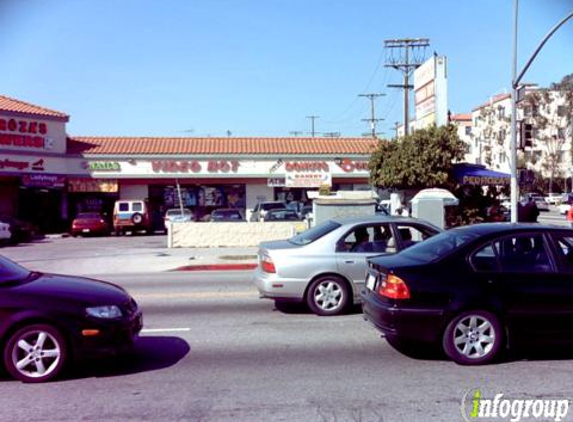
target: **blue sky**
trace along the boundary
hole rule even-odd
[[[377,116],[386,119],[379,127],[391,137],[393,122],[402,119],[402,93],[385,85],[402,81],[400,73],[384,67],[383,40],[406,37],[431,39],[427,57],[435,51],[448,57],[449,107],[454,113],[467,112],[510,87],[513,0],[264,0],[0,0],[0,50],[1,64],[0,93],[68,113],[71,117],[67,131],[73,135],[163,136],[225,136],[228,129],[235,136],[289,136],[289,131],[310,131],[309,115],[319,115],[315,129],[320,132],[341,132],[343,136],[359,136],[369,128],[359,119],[369,117],[369,101],[356,95],[366,92],[384,92],[387,96],[377,101]],[[522,66],[546,32],[573,9],[573,0],[520,0],[519,62]],[[573,23],[571,19],[549,42],[523,80],[545,86],[573,71]]]

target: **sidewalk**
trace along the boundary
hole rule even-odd
[[[169,249],[165,247],[165,239],[161,236],[139,236],[127,237],[79,238],[47,238],[41,241],[0,248],[0,254],[21,264],[29,269],[43,272],[85,275],[139,273],[174,271],[244,270],[255,269],[257,262],[257,247],[233,248],[185,248]]]

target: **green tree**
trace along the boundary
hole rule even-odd
[[[458,138],[456,126],[451,125],[438,127],[432,126],[426,129],[417,130],[407,136],[394,141],[381,141],[371,157],[369,164],[371,183],[376,186],[387,188],[404,189],[416,189],[436,187],[452,188],[456,183],[450,177],[450,172],[453,163],[462,160],[466,151],[466,146],[463,141]]]

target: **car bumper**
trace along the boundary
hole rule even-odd
[[[302,301],[304,298],[305,291],[309,281],[305,279],[289,279],[280,277],[280,275],[276,273],[268,273],[263,271],[258,266],[254,273],[253,281],[259,292],[260,298],[282,299],[296,301]]]
[[[398,307],[396,304],[382,301],[373,293],[369,291],[363,291],[362,295],[364,319],[371,323],[386,336],[392,336],[407,339],[425,342],[434,342],[440,339],[443,329],[443,323],[445,319],[445,313],[442,309],[421,308],[417,308],[402,306]]]
[[[143,326],[143,320],[142,313],[139,312],[128,319],[124,319],[116,321],[91,321],[82,323],[78,328],[74,336],[74,354],[76,359],[81,359],[95,357],[105,355],[114,355],[126,352],[132,349],[136,341]],[[82,330],[98,330],[98,335],[86,335],[82,334]]]

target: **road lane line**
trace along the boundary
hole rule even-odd
[[[141,333],[150,333],[169,332],[186,332],[190,331],[190,328],[146,328],[148,329],[143,329],[142,328]]]
[[[258,297],[258,292],[254,291],[241,291],[219,292],[207,292],[163,293],[132,293],[136,300],[145,299],[216,299],[225,298]]]

